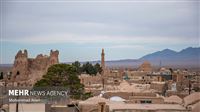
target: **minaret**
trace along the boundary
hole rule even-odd
[[[101,58],[101,62],[102,72],[101,73],[102,79],[103,91],[105,88],[105,79],[106,81],[105,76],[105,56],[104,49],[102,49]]]
[[[105,56],[104,49],[102,49],[101,58],[101,66],[103,71],[102,72],[106,71],[105,70]]]

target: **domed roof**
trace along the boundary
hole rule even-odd
[[[152,71],[152,69],[151,64],[147,61],[145,61],[139,68],[140,71]]]
[[[114,96],[110,98],[110,101],[117,101],[122,102],[126,100],[118,96]]]
[[[108,99],[102,98],[104,97],[95,96],[93,97],[92,97],[84,101],[78,102],[81,104],[98,104],[100,102],[108,102]]]
[[[146,65],[151,65],[150,62],[146,61],[145,60],[143,64]]]
[[[165,71],[167,69],[163,67],[159,70],[161,71]]]

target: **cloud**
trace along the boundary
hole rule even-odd
[[[10,39],[3,39],[3,41],[8,42],[32,44],[48,44],[65,43],[84,44],[97,44],[102,43],[113,44],[117,44],[119,48],[120,47],[128,47],[127,45],[132,45],[136,44],[137,45],[141,45],[145,46],[145,44],[153,44],[166,45],[170,45],[187,44],[191,44],[196,43],[196,39],[191,39],[175,37],[174,38],[160,37],[153,37],[147,36],[142,37],[136,36],[137,37],[131,36],[122,36],[104,35],[82,35],[67,33],[62,33],[64,34],[58,33],[60,34],[56,34],[42,35],[32,36],[28,38]],[[130,47],[132,46],[128,46]]]
[[[79,2],[71,3],[65,2],[51,3],[45,3],[13,2],[4,2],[3,9],[3,34],[3,38],[6,38],[7,40],[18,39],[22,39],[34,37],[38,37],[47,36],[51,34],[54,35],[62,35],[66,33],[70,35],[78,35],[78,37],[82,36],[83,39],[87,35],[92,36],[97,35],[101,36],[104,35],[108,36],[135,37],[149,37],[172,38],[189,38],[198,39],[198,4],[195,2],[180,2],[175,2],[124,2],[104,3],[89,2],[85,3]],[[52,40],[50,36],[48,40]]]

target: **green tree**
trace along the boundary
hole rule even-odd
[[[80,75],[82,71],[81,69],[81,65],[79,61],[75,61],[75,62],[71,64],[77,68],[77,71],[79,75]]]
[[[84,64],[83,65],[81,68],[81,73],[85,72],[86,73],[90,75],[96,75],[97,73],[101,73],[102,71],[102,69],[99,63],[97,63],[94,65],[90,64],[92,63],[87,62]]]
[[[97,73],[97,72],[93,65],[91,64],[89,64],[88,67],[89,68],[85,71],[89,74],[92,75],[96,75]]]
[[[90,75],[96,75],[97,74],[97,70],[95,68],[91,63],[87,62],[84,64],[83,64],[82,68],[82,72],[84,72]]]
[[[0,75],[0,80],[3,79],[3,72],[1,72]]]
[[[72,94],[71,98],[79,99],[84,93],[84,85],[80,83],[80,79],[78,78],[78,74],[77,69],[74,65],[64,64],[56,64],[50,67],[49,67],[47,72],[43,77],[42,79],[35,83],[34,87],[51,87],[51,86],[55,87],[59,86],[60,87],[65,87],[69,89]]]
[[[85,100],[93,96],[94,95],[90,92],[87,92],[86,94],[85,92],[82,98],[84,100]]]
[[[94,66],[95,70],[96,68],[97,73],[100,73],[101,75],[102,70],[103,72],[102,68],[99,63],[96,63]]]

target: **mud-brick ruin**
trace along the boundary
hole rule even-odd
[[[12,70],[12,81],[16,83],[16,84],[20,84],[22,86],[32,86],[36,81],[41,79],[43,75],[47,72],[48,67],[54,64],[55,64],[59,63],[58,54],[59,56],[59,51],[57,50],[55,51],[51,50],[49,56],[41,54],[37,55],[36,58],[29,58],[28,56],[28,52],[27,50],[21,51],[23,50],[19,50],[15,57],[14,64]]]

